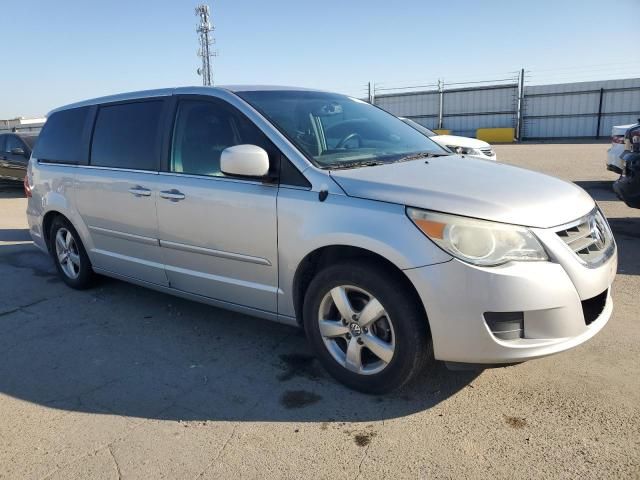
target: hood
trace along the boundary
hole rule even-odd
[[[490,145],[486,142],[477,139],[466,137],[457,136],[449,135],[437,135],[429,138],[442,146],[450,146],[448,145],[470,148],[474,148],[478,149],[483,148],[490,148]]]
[[[480,159],[450,155],[446,156],[368,167],[331,171],[330,175],[341,187],[347,195],[500,222],[539,228],[547,228],[567,223],[589,213],[594,207],[594,201],[585,191],[572,183],[522,168]]]

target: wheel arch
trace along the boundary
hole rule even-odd
[[[44,214],[42,222],[42,235],[48,250],[51,251],[50,234],[51,227],[55,218],[59,216],[64,218],[68,221],[72,223],[71,220],[59,211],[54,209],[55,210],[50,210]]]
[[[304,298],[309,285],[316,274],[324,268],[341,261],[350,260],[360,260],[372,263],[387,270],[394,281],[398,281],[404,285],[407,291],[414,299],[424,316],[427,329],[429,330],[429,323],[425,307],[414,285],[402,270],[384,256],[364,248],[347,245],[330,245],[317,248],[306,255],[298,265],[294,275],[292,287],[292,294],[297,323],[301,326]]]
[[[75,222],[73,216],[67,214],[60,209],[52,208],[45,213],[42,218],[42,235],[48,250],[50,251],[50,233],[51,227],[55,218],[60,217],[69,222],[76,231],[80,237],[80,241],[82,241],[86,250],[87,246],[87,236],[82,234],[86,232],[83,224],[79,225],[77,220]]]

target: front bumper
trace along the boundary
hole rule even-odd
[[[549,262],[517,262],[490,268],[476,267],[454,259],[444,263],[404,271],[416,288],[425,306],[431,331],[436,359],[452,362],[483,364],[514,363],[549,355],[572,348],[588,340],[600,331],[609,320],[613,306],[609,290],[617,268],[617,251],[605,263],[594,269],[582,266],[575,260],[575,268],[569,269],[559,263]],[[496,336],[485,319],[485,312],[523,312],[523,336],[512,340],[503,340]],[[604,302],[593,319],[593,313],[585,310],[588,300],[599,296]]]

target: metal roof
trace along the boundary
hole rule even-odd
[[[320,92],[325,90],[311,88],[299,87],[292,86],[272,85],[224,85],[219,87],[233,92],[252,91],[316,91]]]
[[[73,103],[56,108],[49,112],[47,117],[56,112],[69,109],[99,104],[155,97],[168,96],[175,94],[193,94],[208,95],[216,91],[236,92],[251,91],[281,91],[285,90],[308,91],[322,91],[320,90],[287,86],[261,85],[229,85],[227,86],[212,87],[200,86],[190,86],[148,90],[129,92],[89,99]]]

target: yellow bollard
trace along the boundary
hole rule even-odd
[[[515,139],[515,128],[481,128],[476,130],[476,138],[490,143],[513,143]]]

